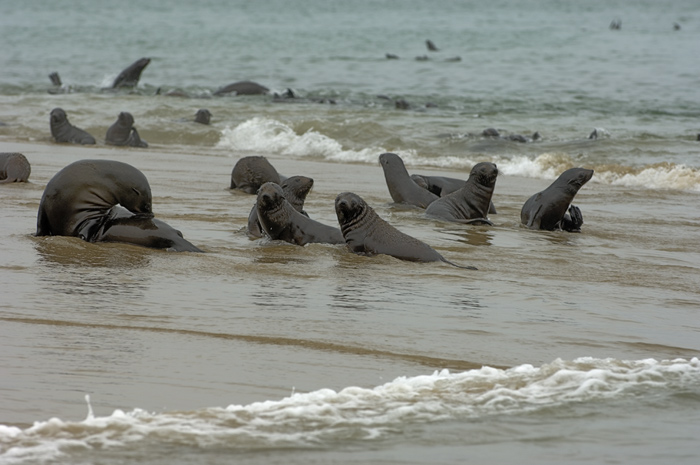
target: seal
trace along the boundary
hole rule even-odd
[[[481,223],[492,224],[487,218],[498,173],[497,167],[494,163],[486,162],[476,163],[472,169],[469,177],[461,188],[435,201],[428,206],[425,213],[428,216],[449,221],[472,224]]]
[[[394,202],[413,205],[422,208],[426,208],[429,204],[438,199],[438,196],[416,184],[409,175],[402,160],[397,154],[391,153],[384,153],[379,156],[379,162],[382,167],[389,192]]]
[[[66,113],[62,108],[54,108],[50,114],[50,128],[52,136],[56,142],[65,143],[73,143],[87,145],[97,144],[95,138],[85,131],[72,125],[68,120]]]
[[[476,268],[457,265],[449,261],[427,244],[402,232],[379,217],[377,213],[358,195],[350,192],[338,194],[335,201],[336,212],[343,236],[349,250],[357,255],[367,255],[386,254],[402,260],[421,262],[430,262],[441,261],[461,268],[472,269]]]
[[[16,182],[27,182],[31,172],[31,165],[25,156],[20,153],[0,153],[0,184]]]
[[[249,81],[239,81],[222,87],[215,91],[213,95],[218,96],[229,94],[240,95],[263,95],[269,93],[269,89],[255,82]]]
[[[461,188],[465,185],[466,181],[462,179],[442,176],[430,176],[418,174],[414,174],[410,177],[417,184],[438,196],[443,197],[452,193]],[[497,214],[497,211],[492,201],[490,204],[488,213],[493,214]]]
[[[128,112],[121,112],[118,117],[117,121],[108,128],[106,135],[105,141],[108,145],[137,147],[144,148],[148,148],[148,143],[140,138],[139,133],[133,125],[134,123],[134,117]]]
[[[208,109],[199,109],[196,113],[195,117],[194,122],[206,125],[210,125],[210,120],[212,115]]]
[[[299,212],[285,199],[283,190],[278,184],[267,182],[261,186],[258,192],[256,206],[261,228],[265,236],[272,240],[280,240],[301,246],[310,243],[344,244],[345,240],[342,233],[338,228],[326,225],[305,216]]]
[[[152,214],[152,196],[150,186],[144,174],[133,166],[122,162],[109,160],[79,160],[63,168],[47,183],[40,202],[37,221],[37,236],[55,235],[60,236],[76,236],[89,241],[108,217],[108,211],[118,204],[133,213]]]
[[[583,223],[583,219],[579,208],[571,204],[579,189],[592,178],[594,171],[590,169],[580,168],[572,168],[565,171],[546,189],[530,197],[524,204],[521,210],[521,222],[530,229],[549,230],[563,230],[571,232],[580,232],[580,228]]]
[[[308,217],[308,215],[303,209],[304,202],[313,185],[313,179],[305,176],[292,176],[283,181],[280,185],[282,189],[285,198],[295,210]],[[263,237],[263,234],[258,217],[257,210],[257,202],[252,208],[248,218],[247,233],[251,238],[258,238]]]
[[[112,86],[113,89],[122,88],[131,88],[135,87],[140,79],[141,73],[150,62],[151,58],[141,58],[136,61],[123,70],[121,72],[114,80]]]
[[[282,178],[276,170],[264,156],[249,156],[239,159],[236,163],[232,171],[230,188],[241,190],[249,194],[256,194],[259,188],[266,182],[281,183]]]
[[[113,207],[107,212],[105,221],[88,240],[92,242],[112,242],[127,243],[152,248],[178,252],[203,252],[184,238],[181,232],[162,221],[155,218],[149,214],[135,214],[118,205]]]

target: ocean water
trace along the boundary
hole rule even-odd
[[[697,2],[523,1],[265,1],[44,2],[29,0],[0,5],[0,152],[23,152],[33,166],[29,182],[0,186],[0,464],[222,463],[696,463],[700,457],[700,292],[700,90],[700,6]],[[238,158],[264,154],[283,175],[305,174],[316,181],[304,207],[313,219],[337,225],[332,203],[340,191],[358,192],[386,221],[433,246],[452,262],[479,267],[473,272],[441,264],[404,263],[387,256],[359,257],[338,246],[316,244],[300,247],[247,238],[244,230],[254,197],[228,189],[231,170]],[[177,254],[120,244],[90,244],[71,237],[34,237],[38,205],[45,185],[60,168],[85,157],[121,160],[143,171],[152,186],[155,215],[182,231],[205,254]],[[400,154],[410,172],[466,178],[473,164],[490,160],[499,166],[491,226],[460,226],[425,218],[420,210],[392,203],[377,159],[385,150]],[[594,169],[594,177],[575,197],[585,220],[581,233],[529,231],[519,225],[523,202],[573,165]],[[104,135],[121,110],[131,112],[148,149],[115,148],[104,144]],[[54,143],[49,128],[49,112],[63,107],[71,123],[94,135],[98,144],[86,147]],[[135,90],[107,89],[121,70],[142,56],[151,58]],[[219,86],[248,79],[271,88],[271,95],[214,97]],[[213,113],[210,126],[191,122],[200,107]],[[63,86],[53,87],[47,75],[58,71]],[[503,138],[483,137],[485,128],[497,128]],[[440,49],[429,52],[428,38]],[[297,98],[282,97],[289,88]]]

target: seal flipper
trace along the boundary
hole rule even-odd
[[[561,220],[560,225],[561,229],[570,232],[581,232],[581,227],[583,224],[583,219],[582,214],[579,208],[571,204],[568,211]]]

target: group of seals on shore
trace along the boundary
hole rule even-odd
[[[472,169],[466,182],[454,178],[430,177],[419,175],[409,175],[401,158],[394,153],[383,153],[379,158],[391,198],[396,203],[408,204],[425,209],[426,216],[438,219],[469,224],[492,224],[487,217],[488,213],[496,213],[492,198],[498,173],[497,167],[494,163],[486,162],[477,163]],[[547,189],[532,196],[523,205],[521,213],[521,223],[531,229],[560,230],[571,232],[580,232],[583,219],[580,209],[571,204],[578,191],[592,178],[594,170],[582,168],[572,168],[563,172]]]

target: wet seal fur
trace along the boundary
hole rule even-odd
[[[497,167],[494,163],[482,162],[475,165],[471,170],[470,175],[463,187],[431,203],[427,208],[425,215],[449,221],[472,224],[493,224],[487,219],[498,173]]]
[[[112,242],[127,243],[152,248],[178,252],[203,252],[184,238],[181,232],[162,221],[155,218],[150,214],[134,214],[117,205],[113,207],[108,211],[104,222],[88,241],[93,242]]]
[[[386,254],[402,260],[420,262],[430,262],[441,261],[460,268],[471,269],[477,269],[474,267],[457,265],[449,261],[427,244],[398,230],[384,220],[358,195],[350,192],[338,194],[335,201],[336,212],[343,236],[349,250],[355,254],[364,255]]]
[[[126,163],[109,160],[81,160],[66,166],[49,181],[42,196],[37,217],[37,236],[74,236],[89,242],[118,242],[134,244],[152,248],[163,248],[168,250],[202,252],[183,238],[181,233],[164,222],[153,218],[152,207],[152,196],[149,183],[141,171]]]
[[[108,145],[137,147],[144,148],[148,148],[148,143],[140,138],[140,136],[134,125],[134,118],[132,114],[128,112],[121,112],[118,117],[117,121],[109,127],[106,134],[105,141]]]
[[[94,137],[85,131],[72,125],[68,120],[66,112],[61,108],[54,108],[50,114],[50,128],[52,136],[56,142],[65,143],[73,143],[85,145],[97,144]]]
[[[529,228],[537,230],[563,230],[571,232],[579,232],[583,221],[582,215],[579,208],[571,204],[579,189],[592,178],[594,171],[590,169],[580,168],[572,168],[565,171],[546,189],[530,197],[524,204],[521,210],[521,222]]]
[[[31,165],[25,156],[20,153],[0,153],[0,184],[16,182],[27,182],[31,172]]]
[[[79,160],[65,167],[56,174],[47,184],[40,202],[37,221],[37,236],[51,235],[80,237],[85,240],[89,240],[104,221],[110,209],[118,204],[133,213],[152,214],[152,196],[150,186],[144,174],[134,167],[123,162],[108,160]]]
[[[232,171],[230,188],[241,190],[249,194],[256,194],[258,190],[264,183],[269,182],[280,184],[283,179],[269,161],[263,156],[249,156],[239,159],[236,163]]]
[[[194,122],[206,125],[210,125],[210,120],[212,115],[208,109],[199,109],[196,113],[195,117]]]
[[[285,198],[294,209],[303,215],[308,217],[308,215],[303,209],[305,200],[313,185],[313,179],[305,176],[293,176],[288,178],[280,184]],[[257,208],[257,202],[252,208],[248,218],[247,233],[251,238],[262,238],[263,234],[258,217]]]
[[[406,169],[402,159],[397,154],[391,153],[384,153],[379,156],[379,162],[382,167],[387,185],[390,195],[394,202],[413,205],[421,208],[425,208],[439,197],[426,189],[420,186],[411,178]]]
[[[256,207],[262,231],[270,240],[280,240],[301,246],[310,243],[344,244],[345,240],[341,231],[337,228],[320,223],[305,216],[299,212],[285,199],[283,190],[278,184],[267,182],[261,186],[258,192]]]
[[[115,79],[111,87],[115,89],[120,88],[133,88],[138,84],[142,72],[152,59],[143,57],[136,61],[123,70],[121,72]]]
[[[466,184],[466,180],[457,178],[438,176],[433,176],[417,174],[412,174],[411,178],[418,185],[428,190],[439,197],[444,197],[461,188]],[[497,214],[497,211],[493,202],[490,203],[488,213]]]

